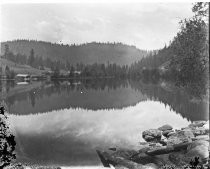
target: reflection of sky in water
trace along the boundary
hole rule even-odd
[[[77,109],[67,109],[52,111],[48,113],[25,115],[10,115],[10,122],[16,134],[18,158],[21,160],[50,164],[83,165],[95,165],[100,164],[95,152],[95,148],[100,147],[111,146],[136,147],[139,141],[142,141],[141,135],[142,131],[151,128],[157,128],[165,124],[169,124],[176,128],[187,126],[189,122],[178,114],[170,110],[170,108],[159,102],[148,101],[138,103],[136,106],[131,106],[126,108],[120,109],[88,110],[79,108]]]

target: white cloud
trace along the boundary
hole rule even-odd
[[[191,7],[190,3],[186,4],[172,3],[168,4],[164,3],[140,3],[132,4],[134,3],[100,4],[95,3],[89,4],[76,4],[28,4],[16,5],[12,4],[8,5],[2,5],[2,40],[8,40],[22,38],[43,40],[47,41],[56,42],[62,41],[64,43],[82,43],[94,41],[103,41],[101,42],[114,41],[121,42],[133,45],[143,49],[154,49],[163,47],[165,43],[168,43],[177,33],[179,27],[178,20],[192,16]]]

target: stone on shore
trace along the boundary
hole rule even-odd
[[[146,140],[144,141],[151,142],[159,142],[161,139],[161,131],[157,129],[150,129],[145,131],[142,133],[142,137]]]
[[[196,158],[194,157],[199,157],[200,164],[204,164],[208,161],[209,157],[209,150],[208,152],[209,144],[209,125],[204,121],[195,121],[187,127],[174,131],[170,125],[164,125],[157,129],[150,129],[143,132],[142,136],[146,142],[141,142],[140,145],[141,148],[139,150],[117,149],[111,149],[112,151],[108,150],[105,152],[99,152],[98,154],[103,164],[110,167],[110,164],[114,166],[118,169],[156,169],[166,164],[169,165],[174,165],[179,168],[185,165],[189,165],[190,162]]]
[[[168,137],[169,133],[173,133],[175,131],[171,130],[166,130],[162,132],[162,135],[166,137]]]
[[[193,140],[193,141],[198,140],[202,140],[209,141],[209,135],[198,135],[200,136],[196,136]]]
[[[203,126],[208,122],[204,121],[195,121],[193,122],[189,125],[187,126],[192,128],[197,127],[202,127]]]
[[[209,133],[209,129],[205,129],[204,127],[199,127],[191,131],[193,132],[195,136],[201,135],[205,135]]]
[[[175,136],[170,136],[167,141],[167,144],[168,146],[182,143],[191,142],[192,140],[187,137],[182,135],[183,136],[177,135]]]
[[[199,158],[202,162],[206,162],[209,156],[209,152],[208,150],[209,146],[209,142],[204,140],[199,140],[192,142],[188,148],[188,150],[186,154],[186,157],[188,157],[188,159],[193,159],[191,158],[199,157]]]
[[[171,130],[173,129],[173,127],[167,124],[165,125],[164,125],[158,128],[158,130],[162,131]]]
[[[156,155],[167,154],[173,152],[174,150],[173,146],[162,146],[160,147],[156,147],[152,149],[147,151],[146,154],[154,156]]]

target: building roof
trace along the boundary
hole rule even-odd
[[[15,76],[20,77],[27,77],[31,75],[27,74],[18,74]]]

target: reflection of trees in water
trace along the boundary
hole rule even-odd
[[[69,93],[73,91],[78,91],[80,92],[84,90],[87,90],[104,91],[106,88],[108,92],[110,90],[115,90],[118,88],[126,88],[130,85],[129,84],[128,80],[124,80],[120,79],[116,80],[117,79],[84,79],[82,80],[77,80],[61,81],[45,82],[40,86],[36,88],[34,88],[29,91],[25,91],[18,93],[16,93],[10,96],[6,97],[6,101],[9,107],[15,104],[15,101],[21,102],[26,100],[34,107],[36,104],[36,100],[42,99],[44,95],[45,96],[51,97],[53,95],[61,95],[63,91]],[[6,92],[9,93],[9,90],[15,87],[15,83],[8,83],[3,86],[10,89]],[[0,85],[2,91],[2,84],[1,86]]]
[[[138,82],[134,81],[130,81],[131,87],[136,88],[142,92],[142,94],[146,94],[148,98],[155,101],[159,101],[165,104],[165,105],[169,105],[171,109],[177,113],[181,114],[182,117],[186,118],[191,121],[198,120],[198,119],[202,120],[206,120],[208,119],[207,114],[208,108],[207,110],[208,105],[209,104],[202,100],[199,100],[199,98],[195,98],[197,99],[196,101],[192,101],[192,97],[184,90],[179,90],[181,89],[174,86],[164,86],[158,85],[151,83],[143,83],[140,81]]]
[[[35,93],[32,89],[30,92],[29,90],[29,98],[31,102],[32,107],[36,106],[35,105]]]
[[[192,97],[185,91],[173,86],[173,87],[166,84],[162,86],[159,82],[153,83],[149,83],[149,81],[143,81],[145,82],[132,80],[112,79],[84,79],[82,80],[58,81],[49,82],[45,82],[40,86],[29,91],[22,92],[20,93],[16,93],[6,98],[6,102],[7,102],[9,106],[13,105],[17,100],[18,102],[27,100],[33,107],[36,105],[36,101],[43,98],[44,96],[51,97],[54,95],[58,95],[62,96],[65,93],[69,94],[73,92],[77,92],[79,93],[86,90],[103,91],[109,92],[120,88],[124,89],[130,86],[133,90],[140,91],[142,94],[147,96],[150,100],[158,101],[170,106],[171,109],[178,113],[183,117],[191,121],[201,119],[207,119],[207,103],[202,101],[192,102]],[[136,103],[140,101],[137,98]]]

